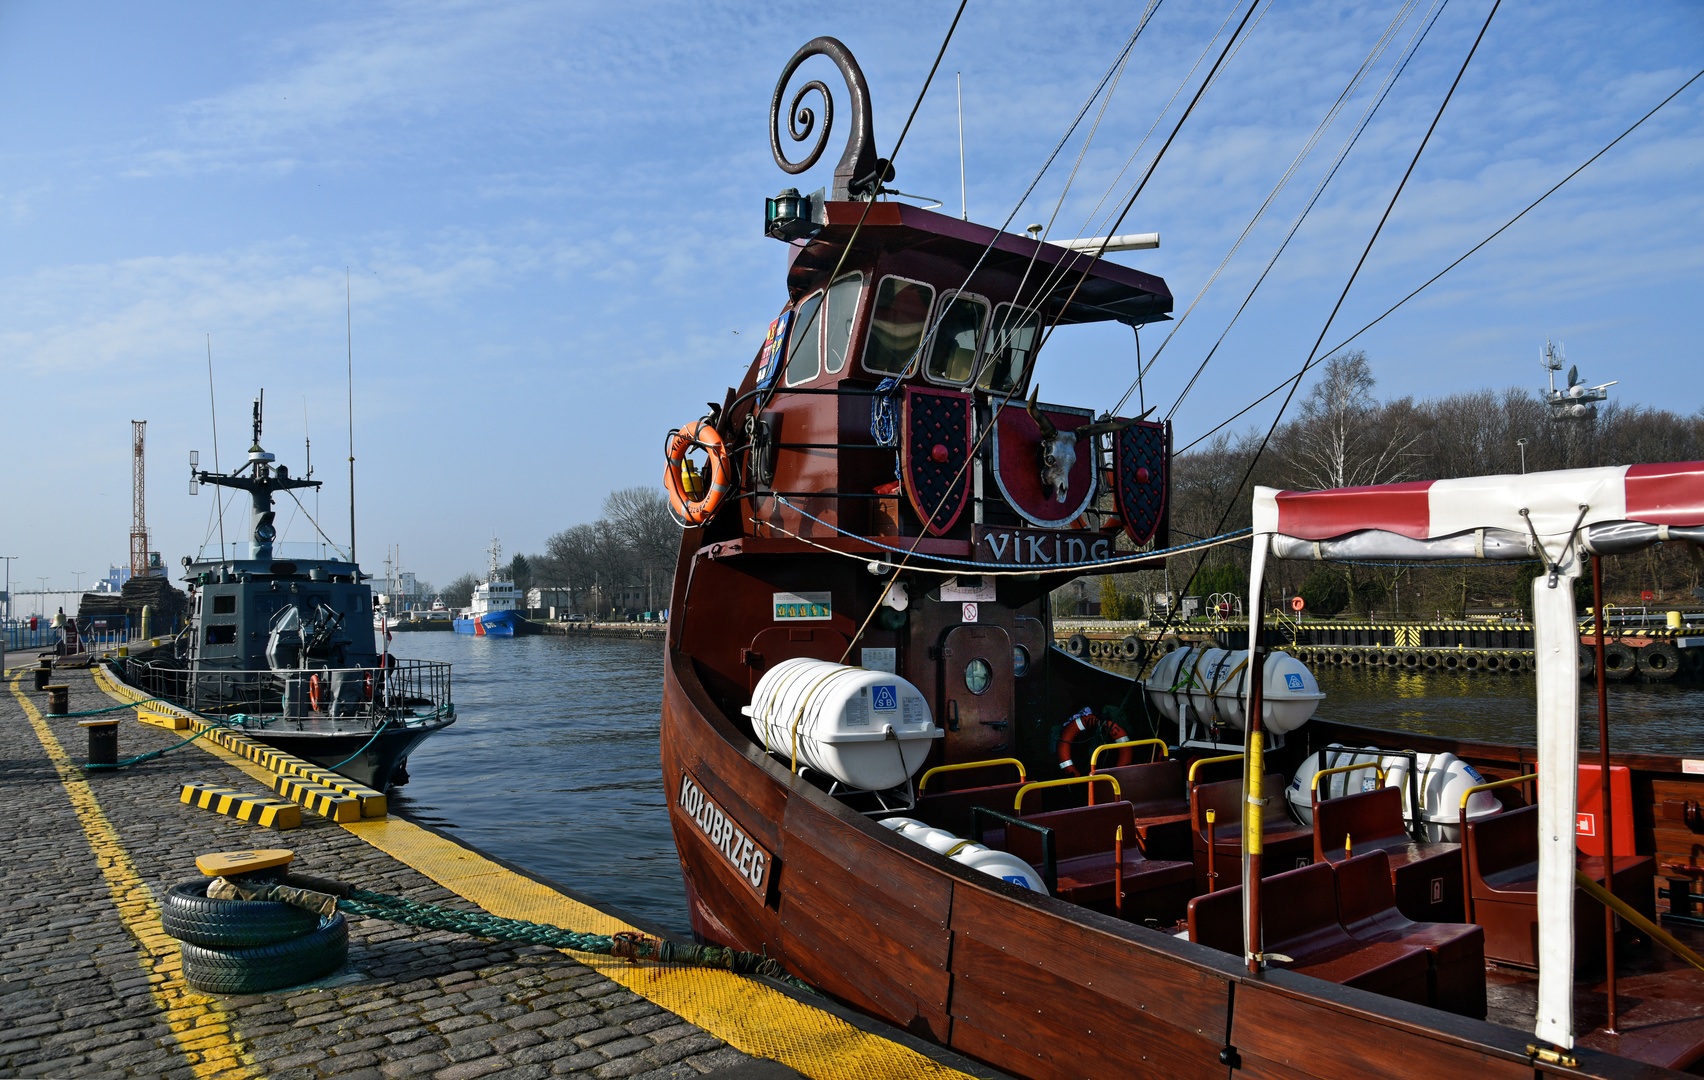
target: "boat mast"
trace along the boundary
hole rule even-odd
[[[356,564],[355,474],[355,458],[353,452],[352,360],[352,303],[350,287],[349,270],[346,265],[346,331],[349,443],[350,507],[351,540],[350,553],[350,563]],[[355,572],[358,581],[359,573],[358,566]]]

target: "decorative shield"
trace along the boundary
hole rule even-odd
[[[1114,433],[1114,503],[1128,536],[1139,546],[1154,536],[1165,515],[1169,485],[1170,434],[1168,423],[1139,422]]]
[[[905,387],[902,447],[904,489],[913,507],[931,534],[943,535],[955,524],[967,503],[972,472],[968,466],[972,420],[972,399],[969,394],[909,386]]]
[[[1083,514],[1095,495],[1095,462],[1094,439],[1072,446],[1077,458],[1067,473],[1064,502],[1059,501],[1057,491],[1048,493],[1043,487],[1041,455],[1042,432],[1023,404],[1007,404],[997,415],[993,437],[994,474],[999,490],[1013,509],[1027,521],[1042,528],[1064,528]],[[1062,433],[1069,433],[1094,420],[1090,410],[1042,404],[1037,407]]]

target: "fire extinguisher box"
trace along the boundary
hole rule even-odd
[[[1585,856],[1603,856],[1602,795],[1599,765],[1580,765],[1577,809],[1577,848]],[[1610,786],[1614,851],[1617,856],[1636,855],[1630,776],[1629,768],[1622,766],[1610,766]]]

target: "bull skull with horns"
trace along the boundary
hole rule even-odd
[[[1060,430],[1038,406],[1039,386],[1033,389],[1025,409],[1040,429],[1041,437],[1038,446],[1040,480],[1044,495],[1060,503],[1068,502],[1069,475],[1076,461],[1078,441],[1121,430],[1145,418],[1153,409],[1149,409],[1138,418],[1113,420],[1103,415],[1103,419],[1066,431]]]

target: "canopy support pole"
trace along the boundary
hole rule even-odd
[[[1606,663],[1602,557],[1595,554],[1592,558],[1593,593],[1596,642],[1596,685],[1598,710],[1599,770],[1602,823],[1601,832],[1606,870],[1606,885],[1613,893],[1614,853],[1614,839],[1608,738]],[[1604,909],[1607,986],[1607,1013],[1604,1031],[1617,1034],[1617,999],[1615,937],[1615,913],[1609,906]]]
[[[1565,541],[1561,561],[1552,563],[1547,552],[1541,552],[1551,571],[1532,580],[1537,701],[1539,988],[1535,1036],[1565,1050],[1574,1046],[1572,997],[1575,962],[1574,908],[1577,830],[1579,694],[1577,621],[1572,586],[1581,569],[1577,550]]]
[[[1263,864],[1264,779],[1262,718],[1263,660],[1260,650],[1263,626],[1263,575],[1270,539],[1268,535],[1256,534],[1253,539],[1249,594],[1249,672],[1246,684],[1248,691],[1244,701],[1245,735],[1242,829],[1243,849],[1243,887],[1245,930],[1245,958],[1250,974],[1257,974],[1264,965],[1264,946],[1261,905],[1261,879]]]

